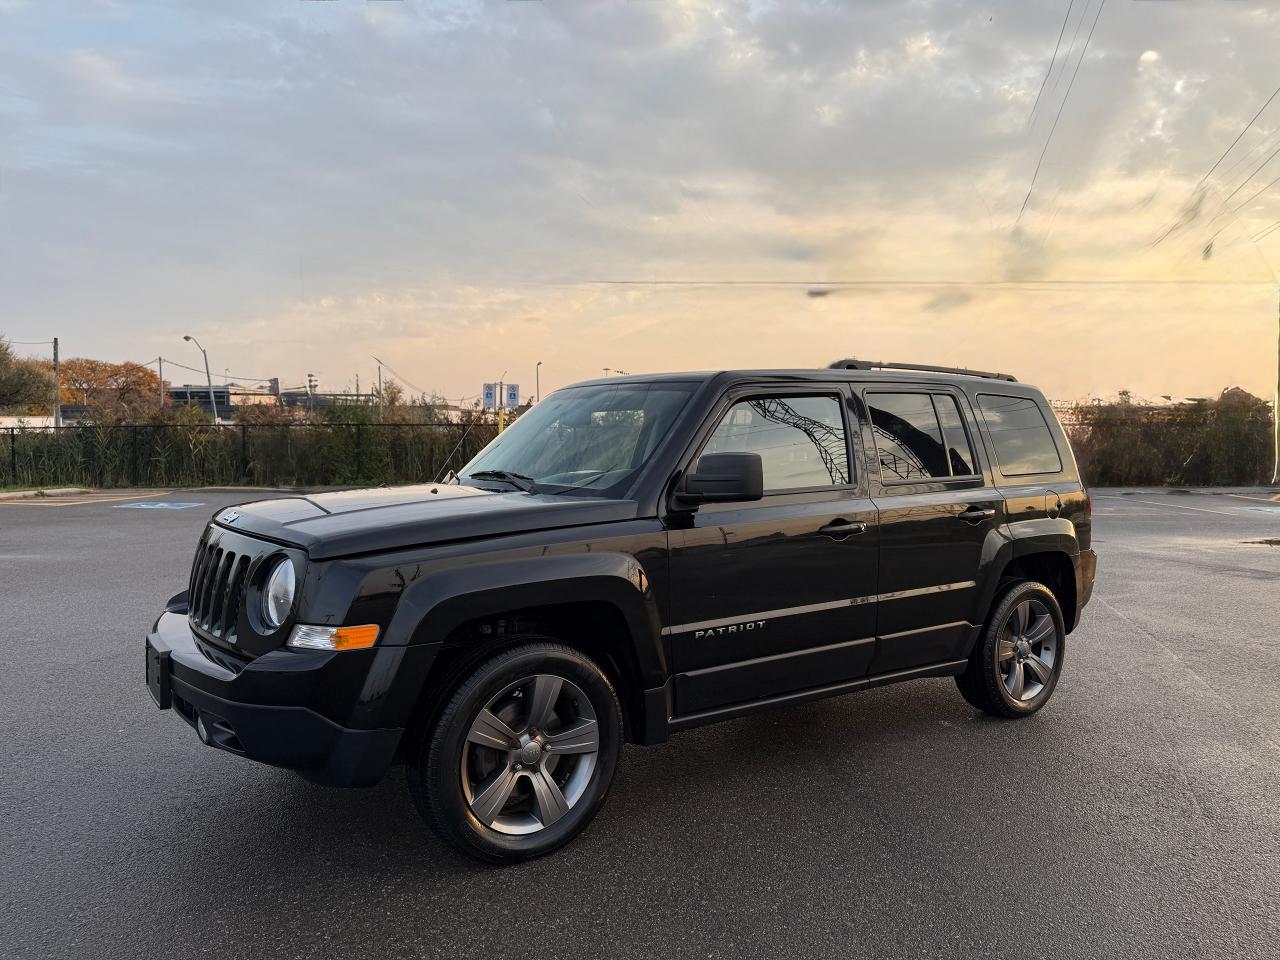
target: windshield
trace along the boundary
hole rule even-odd
[[[622,496],[679,416],[696,384],[676,382],[628,383],[567,388],[547,397],[500,434],[460,471],[460,477],[502,481],[519,488],[522,480],[541,493],[571,493],[607,497]]]

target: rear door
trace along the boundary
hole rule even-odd
[[[981,460],[973,409],[963,392],[942,384],[878,384],[860,390],[867,412],[863,427],[864,445],[872,454],[869,464],[871,494],[879,510],[881,551],[878,579],[877,643],[870,674],[892,673],[964,658],[982,614],[978,609],[983,567],[997,555],[1005,517],[1005,500],[992,484],[989,467]]]
[[[746,451],[761,454],[766,493],[760,502],[703,505],[694,512],[668,514],[671,582],[671,624],[666,628],[675,676],[675,713],[684,715],[864,676],[874,648],[877,519],[855,451],[857,423],[846,384],[736,389],[721,400],[693,454]]]

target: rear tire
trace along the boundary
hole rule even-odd
[[[407,775],[411,796],[421,816],[439,837],[473,858],[490,863],[512,863],[548,854],[569,842],[586,827],[602,805],[614,775],[622,741],[622,716],[616,692],[599,666],[580,652],[545,637],[532,636],[478,664],[446,697],[445,705],[410,748]]]
[[[960,692],[971,705],[990,714],[1008,718],[1020,718],[1035,713],[1047,703],[1055,688],[1064,664],[1066,634],[1063,617],[1055,596],[1046,585],[1032,581],[1019,581],[1009,586],[998,596],[965,672],[956,678]]]

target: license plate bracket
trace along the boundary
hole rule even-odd
[[[145,648],[146,668],[146,682],[151,695],[160,709],[169,709],[172,705],[170,659],[170,650],[148,637]]]

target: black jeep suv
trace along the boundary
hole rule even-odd
[[[659,744],[676,731],[765,709],[913,678],[952,675],[972,706],[1003,717],[1026,717],[1047,703],[1063,669],[1066,639],[1091,594],[1096,558],[1090,547],[1091,510],[1066,437],[1040,392],[1004,375],[844,360],[825,370],[716,372],[612,378],[564,388],[530,409],[448,482],[265,500],[222,511],[208,525],[197,548],[188,589],[172,599],[146,639],[147,682],[160,707],[177,710],[207,744],[336,785],[372,785],[402,761],[415,804],[439,835],[483,861],[514,861],[551,852],[581,831],[603,803],[624,743]]]

